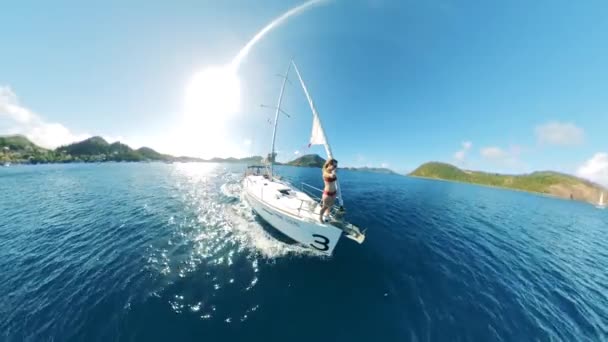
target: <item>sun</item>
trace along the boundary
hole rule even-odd
[[[230,65],[221,65],[217,66],[210,66],[195,73],[190,80],[185,89],[184,105],[181,118],[173,129],[171,143],[179,153],[206,158],[224,156],[229,153],[236,153],[230,140],[230,120],[240,109],[240,100],[241,94],[240,81],[235,68]]]
[[[212,66],[195,73],[186,89],[185,100],[185,112],[188,124],[211,126],[218,123],[221,123],[240,110],[240,81],[234,68],[229,65],[225,66]]]

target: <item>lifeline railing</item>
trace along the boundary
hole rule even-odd
[[[302,182],[300,188],[302,192],[303,192],[312,198],[320,202],[323,191],[323,190],[306,183]],[[314,190],[320,194],[316,194],[312,191]]]
[[[316,204],[320,205],[321,199],[322,193],[323,195],[323,190],[311,185],[301,181],[300,186],[300,190],[314,200]],[[314,212],[314,208],[309,206],[305,206],[304,203],[310,204],[310,201],[307,201],[300,199],[300,205],[297,211],[303,211]],[[332,212],[335,213],[340,211],[340,206],[335,203],[332,207]],[[264,187],[260,187],[260,198],[263,202],[264,198]],[[247,179],[247,182],[250,183],[250,179]]]
[[[321,195],[322,197],[324,191],[321,189],[311,185],[304,182],[301,182],[301,186],[300,187],[301,191],[308,195],[309,196],[316,201],[319,202],[321,201]],[[338,205],[339,201],[336,201],[333,206],[331,210],[336,211],[340,210],[340,206]],[[319,195],[315,194],[313,190],[320,194]],[[335,198],[338,199],[338,197]]]
[[[321,197],[324,191],[321,189],[306,183],[302,182],[301,183],[301,191],[305,193],[314,199],[321,200]],[[314,190],[320,194],[321,195],[317,195],[311,191]]]

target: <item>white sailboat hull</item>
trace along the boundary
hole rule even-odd
[[[249,175],[243,180],[244,197],[256,213],[269,224],[285,235],[303,245],[316,250],[324,254],[331,255],[342,234],[342,230],[331,225],[319,222],[319,207],[315,201],[304,193],[296,190],[287,184],[275,181],[271,181],[261,176]]]

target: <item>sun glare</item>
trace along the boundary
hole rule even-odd
[[[195,125],[199,124],[207,126],[216,123],[220,123],[238,111],[240,106],[240,82],[236,74],[236,70],[229,66],[213,66],[196,73],[192,78],[186,89],[185,106],[185,111],[188,123]]]
[[[185,95],[184,110],[182,118],[174,130],[172,142],[175,148],[180,150],[180,153],[207,158],[218,156],[224,156],[228,153],[240,153],[232,148],[229,131],[229,119],[240,110],[240,81],[234,68],[228,64],[223,66],[210,66],[194,74],[186,88]]]

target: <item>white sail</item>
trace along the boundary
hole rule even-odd
[[[605,205],[604,200],[604,194],[605,193],[601,192],[600,197],[599,203],[597,203],[601,206],[604,206]]]
[[[327,144],[327,140],[324,133],[319,119],[317,116],[313,116],[312,132],[311,135],[309,145],[325,145]]]
[[[311,138],[310,143],[312,145],[324,145],[328,159],[333,159],[331,148],[328,140],[321,123],[320,118],[316,109],[314,103],[302,78],[300,74],[296,64],[292,61],[293,66],[295,70],[310,106],[311,110],[313,114],[313,121]],[[337,197],[339,205],[343,207],[343,201],[339,181],[336,181],[336,185]]]

